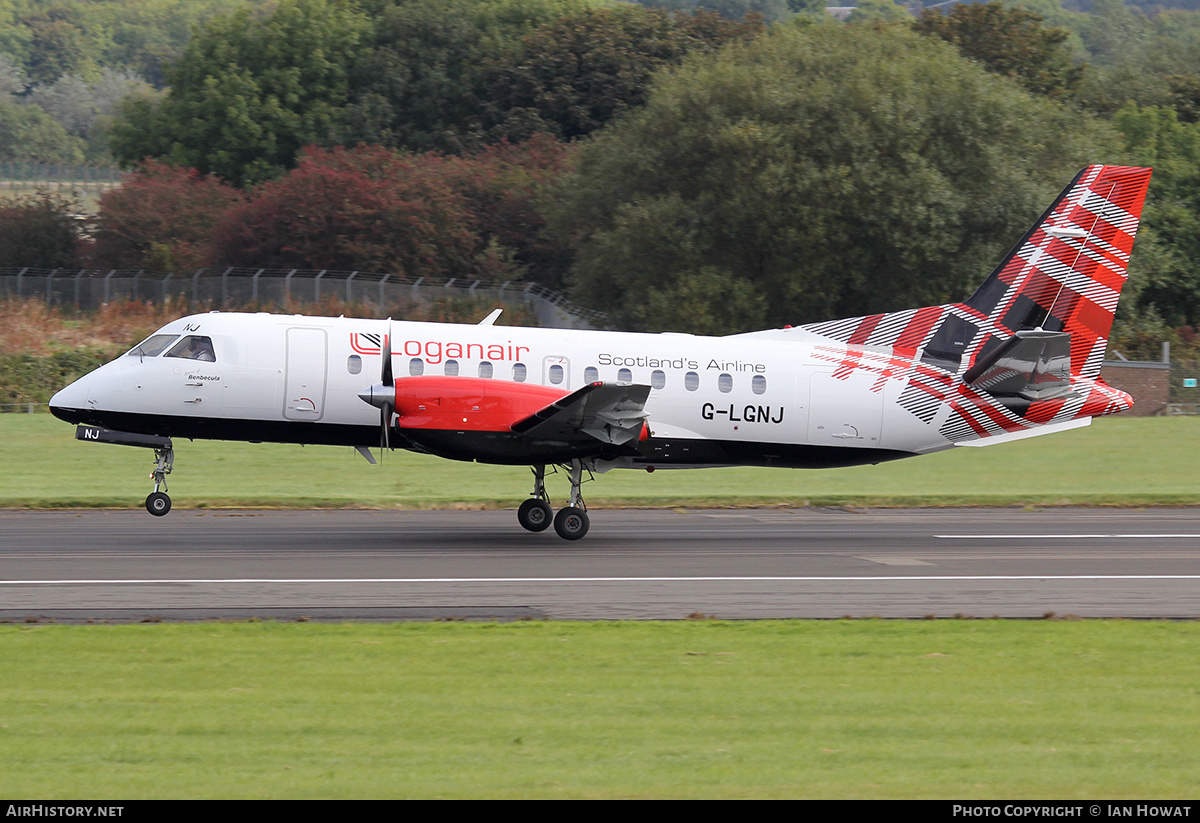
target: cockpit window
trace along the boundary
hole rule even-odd
[[[205,336],[191,335],[185,337],[172,347],[165,356],[170,357],[212,362],[216,360],[211,338]]]
[[[178,335],[166,334],[151,335],[151,337],[136,346],[128,352],[128,355],[142,357],[154,357],[161,353],[171,342],[177,339]]]

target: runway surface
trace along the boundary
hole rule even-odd
[[[796,510],[592,510],[590,535],[576,543],[520,530],[513,511],[349,512],[174,511],[160,519],[139,511],[0,512],[0,618],[4,620],[165,620],[263,617],[277,619],[680,619],[697,613],[720,618],[993,616],[1032,618],[1045,616],[1197,618],[1200,614],[1200,509]]]

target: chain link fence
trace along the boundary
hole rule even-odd
[[[605,328],[609,325],[604,314],[574,306],[564,295],[534,283],[515,281],[496,282],[469,278],[440,279],[355,271],[254,269],[250,268],[201,269],[188,273],[124,270],[0,268],[0,297],[44,300],[47,305],[71,306],[80,310],[93,310],[114,300],[125,299],[157,303],[169,300],[186,301],[195,311],[200,307],[220,309],[290,310],[336,301],[359,306],[382,318],[394,307],[412,303],[430,303],[445,297],[470,298],[523,307],[535,314],[543,327],[578,329]]]
[[[1169,380],[1169,400],[1166,413],[1170,415],[1191,415],[1200,414],[1200,360],[1178,360],[1172,359]]]

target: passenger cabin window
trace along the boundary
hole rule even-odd
[[[488,361],[481,361],[478,367],[478,374],[480,378],[491,379],[493,376],[494,368],[492,363]]]
[[[718,388],[720,392],[725,393],[731,392],[733,387],[733,379],[731,375],[727,373],[723,373],[719,375],[718,382]]]
[[[696,391],[699,387],[699,376],[695,371],[690,371],[685,374],[685,388],[689,391]]]
[[[599,373],[597,368],[593,366],[587,366],[584,371],[584,379],[585,383],[593,383],[599,381]]]
[[[459,376],[459,364],[457,360],[449,359],[444,363],[444,374],[447,376]]]
[[[419,376],[423,374],[425,365],[423,359],[414,357],[410,360],[409,371],[410,376]]]
[[[514,382],[525,382],[527,377],[527,367],[522,363],[518,362],[513,365],[512,373]]]
[[[764,394],[766,390],[766,378],[762,375],[753,375],[751,387],[753,392],[758,395]]]
[[[128,354],[132,356],[147,357],[154,357],[161,353],[170,343],[177,339],[178,335],[164,334],[152,336],[130,350]]]
[[[563,366],[556,364],[550,366],[548,373],[548,377],[551,384],[557,385],[562,383],[564,378],[564,371]]]
[[[185,337],[177,343],[167,352],[165,356],[201,361],[212,362],[216,360],[211,338],[206,336],[190,335]]]
[[[656,370],[652,372],[651,379],[651,385],[653,389],[661,389],[665,387],[666,378],[665,373],[661,370]]]
[[[362,370],[362,359],[358,354],[353,354],[348,357],[347,366],[348,372],[351,374],[359,374]]]
[[[618,372],[618,381],[623,382],[632,382],[632,374],[630,369],[626,368],[621,368]]]

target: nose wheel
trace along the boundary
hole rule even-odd
[[[590,525],[585,504],[580,493],[584,465],[579,459],[571,461],[569,469],[571,488],[568,504],[554,515],[545,486],[545,465],[533,465],[534,487],[530,498],[522,503],[517,514],[519,524],[528,531],[535,532],[545,531],[553,522],[555,532],[565,540],[578,540],[587,534]]]
[[[163,492],[153,492],[146,498],[145,505],[148,512],[155,516],[163,516],[169,512],[171,508],[171,501],[169,495]]]

